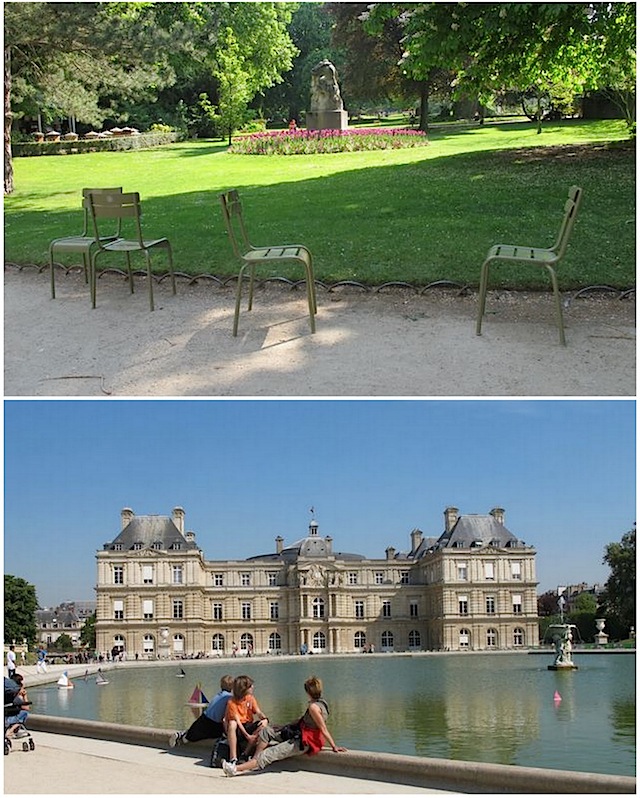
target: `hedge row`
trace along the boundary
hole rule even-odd
[[[172,143],[182,139],[184,134],[176,131],[168,132],[154,131],[133,136],[121,136],[103,139],[49,142],[32,142],[16,143],[12,145],[12,152],[14,157],[24,157],[46,155],[63,155],[96,152],[113,151],[123,151],[149,148]]]

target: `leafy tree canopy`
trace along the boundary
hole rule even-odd
[[[36,639],[36,621],[35,614],[37,607],[37,601],[35,587],[22,578],[5,574],[4,581],[4,643],[9,644],[15,642],[20,644],[25,637],[29,645],[33,645]]]
[[[609,566],[610,572],[602,599],[602,606],[608,615],[609,613],[629,631],[636,623],[636,532],[635,527],[623,535],[621,541],[608,544],[602,561]]]

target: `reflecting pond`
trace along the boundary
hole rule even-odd
[[[37,713],[169,729],[188,727],[198,712],[186,704],[197,682],[209,698],[217,692],[221,675],[248,673],[255,679],[255,694],[262,709],[275,722],[286,723],[302,714],[306,702],[302,683],[312,673],[322,677],[331,712],[329,723],[336,741],[351,749],[635,776],[635,654],[574,654],[577,672],[548,671],[553,655],[541,654],[360,655],[352,657],[327,657],[315,656],[275,659],[188,661],[145,667],[124,664],[106,672],[110,684],[97,687],[94,678],[75,680],[75,690],[58,690],[55,685],[29,688],[29,696]],[[176,678],[182,666],[187,677]],[[553,700],[556,690],[562,700]]]

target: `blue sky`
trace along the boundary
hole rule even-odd
[[[41,606],[94,598],[95,552],[119,533],[121,508],[129,506],[138,514],[170,515],[174,506],[185,508],[185,522],[207,559],[240,559],[275,550],[274,538],[280,534],[288,545],[306,534],[313,506],[321,535],[332,535],[334,550],[383,558],[387,546],[408,550],[411,530],[417,527],[430,537],[442,534],[444,508],[453,504],[464,514],[485,513],[497,505],[506,509],[505,523],[510,531],[537,549],[539,592],[569,583],[605,581],[609,570],[601,563],[605,545],[622,537],[635,521],[635,405],[634,401],[580,400],[440,401],[133,400],[15,401],[5,401],[5,571],[33,583]]]

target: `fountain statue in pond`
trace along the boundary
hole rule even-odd
[[[560,624],[553,624],[548,627],[547,633],[550,635],[555,647],[555,659],[553,665],[549,665],[548,669],[552,670],[577,669],[578,666],[572,661],[573,637],[573,630],[577,629],[576,625],[562,623]]]
[[[344,108],[339,88],[335,66],[329,60],[325,59],[315,66],[311,72],[311,108],[306,117],[306,125],[308,130],[345,130],[348,126],[348,115]]]

